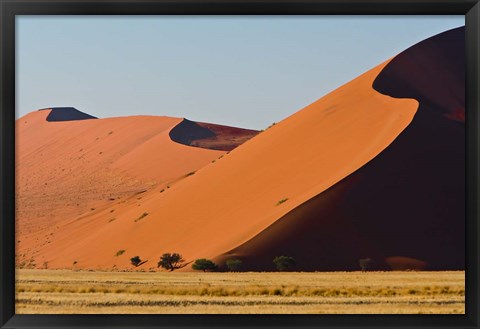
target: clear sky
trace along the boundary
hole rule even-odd
[[[71,106],[94,116],[105,117],[145,114],[184,117],[194,120],[250,128],[262,129],[286,117],[361,74],[421,40],[446,30],[464,25],[464,16],[126,16],[17,16],[16,75],[16,112],[17,118],[40,108],[60,106]]]

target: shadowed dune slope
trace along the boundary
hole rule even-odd
[[[387,62],[371,70],[253,138],[162,192],[151,190],[144,193],[140,201],[130,200],[68,223],[54,232],[51,241],[32,254],[37,264],[47,263],[52,268],[71,267],[74,261],[77,268],[132,268],[128,259],[137,255],[148,261],[137,269],[155,269],[158,258],[163,252],[179,252],[189,261],[199,258],[215,258],[252,239],[288,213],[362,167],[386,148],[410,124],[419,103],[411,99],[397,99],[379,93],[372,88],[373,81],[385,66]],[[241,256],[262,259],[267,249],[256,249],[250,254]],[[343,241],[353,249],[359,248],[356,244],[350,244],[349,235],[336,235],[335,239]],[[295,235],[285,248],[295,248],[304,237]],[[262,264],[262,269],[272,269],[271,258]],[[318,250],[310,256],[314,259],[323,251]],[[129,164],[137,157],[131,157]],[[118,257],[118,251],[125,251]],[[195,148],[179,145],[191,149]]]
[[[169,134],[171,139],[176,142],[186,145],[217,150],[230,151],[242,144],[259,133],[258,131],[227,126],[200,122],[195,122],[185,119],[183,121],[172,129]]]
[[[49,112],[48,116],[46,117],[46,121],[50,122],[65,121],[87,120],[88,119],[97,119],[97,118],[88,114],[82,112],[72,107],[61,107],[63,108],[55,107],[57,108],[45,109],[42,110],[48,110]]]
[[[215,133],[212,131],[199,125],[195,122],[185,119],[172,129],[169,133],[170,138],[174,141],[183,144],[187,145],[191,145],[193,141],[201,139],[211,138],[215,136]]]
[[[381,93],[398,98],[414,98],[419,100],[421,108],[428,112],[434,111],[454,121],[465,122],[465,27],[455,28],[423,41],[398,55],[393,59],[391,64],[386,67],[375,80],[373,87]]]
[[[395,140],[391,145],[366,165],[325,191],[290,212],[251,240],[226,254],[222,258],[237,256],[245,259],[250,269],[262,269],[275,255],[284,254],[294,256],[303,270],[347,270],[359,268],[358,259],[369,257],[374,259],[376,269],[465,269],[465,171],[464,80],[464,28],[458,28],[435,36],[417,44],[398,55],[380,72],[373,85],[379,92],[396,97],[414,98],[419,101],[419,108],[412,122]]]

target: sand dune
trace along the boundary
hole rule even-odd
[[[183,120],[178,118],[144,116],[111,118],[94,120],[83,120],[90,116],[74,109],[67,109],[66,114],[57,114],[66,109],[47,109],[30,113],[16,121],[17,162],[16,170],[17,184],[17,228],[19,239],[19,253],[37,249],[39,244],[50,244],[51,236],[43,233],[43,229],[50,230],[79,216],[88,217],[117,202],[123,202],[141,192],[155,188],[159,190],[182,179],[185,175],[202,167],[223,154],[224,152],[188,147],[172,142],[168,137],[168,132]],[[54,122],[46,120],[55,112],[54,117],[66,119]],[[23,235],[38,232],[32,237]]]
[[[66,267],[76,261],[78,266],[90,268],[117,267],[129,267],[128,256],[138,255],[150,261],[143,267],[154,266],[157,258],[162,252],[174,251],[182,253],[189,260],[201,257],[215,257],[249,240],[291,210],[328,188],[365,164],[386,148],[411,121],[418,104],[415,100],[396,99],[383,95],[370,88],[374,80],[386,63],[370,71],[338,90],[284,120],[233,151],[162,193],[156,191],[145,193],[143,199],[129,204],[116,205],[104,211],[79,220],[59,229],[51,243],[38,250],[37,263],[47,262],[52,267]],[[113,208],[117,220],[108,222]],[[121,257],[115,256],[118,250],[127,250]],[[136,222],[143,213],[149,214]]]
[[[252,269],[260,269],[278,253],[294,255],[305,270],[358,269],[358,259],[369,257],[375,260],[375,269],[463,269],[465,256],[464,242],[465,226],[465,157],[464,94],[464,28],[459,28],[425,40],[395,57],[380,73],[374,82],[374,87],[381,92],[396,97],[416,98],[420,105],[413,121],[395,140],[391,145],[371,161],[351,175],[284,216],[263,232],[248,242],[226,254],[223,258],[235,255],[246,258]]]
[[[283,254],[296,257],[300,270],[333,270],[358,269],[358,258],[374,258],[376,268],[460,268],[464,267],[461,233],[463,229],[464,135],[461,108],[463,101],[460,67],[443,45],[452,46],[450,38],[458,40],[463,32],[457,30],[427,40],[369,71],[244,143],[228,153],[198,147],[227,149],[238,144],[251,133],[244,131],[235,138],[216,138],[210,133],[222,131],[219,127],[171,118],[134,117],[54,123],[65,126],[51,130],[37,112],[17,121],[20,150],[19,185],[29,189],[28,193],[20,188],[19,221],[35,216],[24,209],[44,209],[44,219],[52,208],[59,212],[57,225],[22,237],[23,251],[22,261],[51,268],[132,269],[128,258],[137,255],[147,262],[136,269],[155,269],[158,258],[163,252],[179,252],[189,261],[199,258],[212,258],[221,263],[225,258],[238,257],[244,259],[244,269],[273,270],[272,257]],[[112,186],[118,186],[117,195],[91,212],[80,211],[72,218],[71,207],[60,206],[93,192],[77,187],[104,181],[105,189],[94,187],[99,199],[108,198]],[[62,191],[62,199],[53,206],[24,205],[32,200],[24,196],[42,192],[44,182],[50,183],[57,182],[56,189],[48,192]],[[74,155],[87,141],[90,150],[85,159]],[[418,60],[426,58],[429,64],[421,63],[422,70],[411,69]],[[40,126],[33,130],[23,126],[22,121],[34,122]],[[97,137],[112,140],[99,148],[95,143]],[[57,174],[61,167],[70,170],[68,179]],[[99,160],[99,152],[112,153],[108,161]],[[44,156],[41,141],[50,140]],[[70,140],[64,138],[76,130],[78,136]],[[119,177],[131,177],[127,180],[113,182]],[[121,128],[125,133],[115,134]]]

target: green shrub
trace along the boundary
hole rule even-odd
[[[184,267],[183,263],[185,262],[185,261],[181,255],[177,253],[164,253],[160,258],[159,262],[158,263],[156,268],[161,267],[167,270],[172,271]]]
[[[296,262],[294,258],[289,256],[278,256],[274,258],[273,262],[278,270],[281,271],[285,271],[292,267],[292,266],[296,265]]]
[[[213,261],[206,259],[197,259],[192,265],[192,269],[197,270],[201,270],[205,272],[208,270],[208,271],[212,271],[217,269],[218,267]]]
[[[359,265],[361,269],[363,272],[368,271],[371,267],[373,260],[369,258],[365,258],[367,259],[360,259],[359,261]]]
[[[238,271],[241,267],[243,262],[239,259],[230,259],[225,262],[227,263],[225,263],[228,269],[233,272]]]
[[[138,267],[142,262],[141,258],[139,256],[135,256],[131,258],[130,261],[133,266]]]
[[[287,198],[283,199],[282,199],[278,201],[276,205],[278,206],[279,205],[287,201],[289,199]]]
[[[148,212],[145,212],[137,218],[134,222],[136,222],[142,219],[147,216],[148,216]]]

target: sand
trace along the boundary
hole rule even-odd
[[[251,270],[273,270],[272,257],[284,254],[294,256],[298,261],[297,270],[357,270],[359,258],[372,257],[376,269],[462,269],[462,195],[464,147],[464,111],[461,98],[462,87],[445,87],[446,83],[457,84],[463,80],[456,75],[460,67],[445,49],[462,34],[456,31],[427,40],[388,60],[259,134],[228,130],[233,136],[234,144],[223,143],[231,137],[215,139],[210,133],[223,130],[203,123],[194,123],[195,133],[190,122],[178,118],[156,117],[134,117],[45,123],[45,113],[36,112],[17,120],[18,149],[17,168],[18,186],[19,262],[24,267],[135,270],[154,270],[160,255],[166,252],[180,252],[188,263],[198,258],[212,258],[221,265],[226,258],[238,257],[244,260],[244,268]],[[128,261],[132,256],[140,256],[144,263],[135,269]],[[422,63],[419,69],[411,69],[415,63]]]

